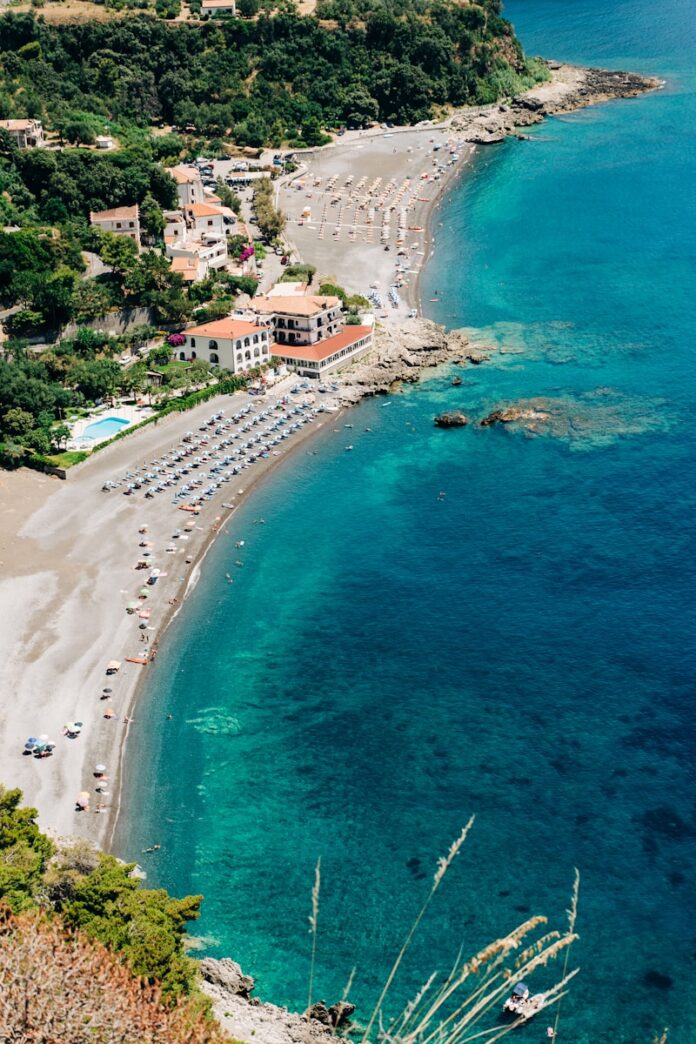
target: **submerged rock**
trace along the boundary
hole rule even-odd
[[[551,417],[550,413],[537,409],[515,405],[495,410],[479,422],[481,427],[485,427],[500,423],[505,424],[522,421],[527,422],[545,422],[549,421]]]
[[[465,426],[469,423],[468,418],[465,414],[459,411],[447,411],[434,418],[434,423],[436,427],[443,428],[448,428],[461,427]]]

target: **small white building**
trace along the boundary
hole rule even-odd
[[[95,145],[97,149],[104,150],[111,150],[114,146],[114,142],[112,137],[107,135],[100,135],[95,138]]]
[[[44,144],[43,128],[41,121],[33,119],[5,119],[0,121],[0,128],[4,130],[12,137],[18,148],[23,149],[27,148],[40,147]]]
[[[204,202],[204,189],[200,173],[195,167],[186,165],[177,165],[167,171],[176,183],[180,202],[182,206]]]
[[[290,370],[306,377],[321,378],[328,373],[344,366],[365,354],[371,349],[373,342],[373,326],[347,325],[337,333],[320,342],[307,345],[293,345],[274,343],[271,349],[273,358],[283,364]]]
[[[119,235],[125,235],[132,239],[140,250],[140,232],[139,209],[137,204],[130,206],[123,206],[100,212],[90,212],[90,224],[99,228],[103,231]]]
[[[201,13],[202,17],[209,17],[219,15],[236,17],[236,5],[235,0],[202,0],[201,9]]]
[[[209,235],[205,234],[196,239],[188,238],[179,242],[166,243],[166,256],[172,259],[184,257],[196,260],[204,266],[201,278],[205,278],[211,269],[217,269],[224,268],[228,261],[228,255],[226,238],[213,234]]]
[[[184,331],[186,338],[186,345],[177,351],[179,359],[188,361],[198,358],[232,371],[236,374],[244,372],[270,361],[270,339],[268,329],[246,321],[230,318],[227,318],[195,326]]]
[[[220,207],[214,206],[207,203],[194,203],[183,206],[183,210],[189,229],[199,233],[214,233],[225,236],[225,215]]]

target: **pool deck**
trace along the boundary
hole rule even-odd
[[[150,417],[155,412],[150,406],[137,406],[130,404],[120,404],[113,406],[106,406],[100,407],[87,417],[79,419],[73,426],[71,437],[68,444],[68,449],[90,449],[111,438],[117,433],[115,430],[101,437],[94,437],[86,436],[85,433],[89,427],[111,418],[117,419],[125,422],[118,430],[123,430]]]

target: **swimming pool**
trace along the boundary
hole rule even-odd
[[[109,416],[89,424],[79,438],[91,441],[102,441],[114,435],[124,427],[129,425],[129,421],[119,417],[113,416]]]

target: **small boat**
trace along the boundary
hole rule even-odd
[[[503,1011],[526,1020],[530,1019],[543,1009],[547,997],[543,993],[531,995],[528,986],[523,982],[519,982],[514,986],[510,996],[503,1005]]]
[[[462,383],[462,378],[458,376],[455,376],[452,380],[452,382],[451,382],[453,386],[460,386]]]
[[[353,447],[352,443],[351,445],[347,445],[345,448],[346,451],[352,451],[354,447]]]

